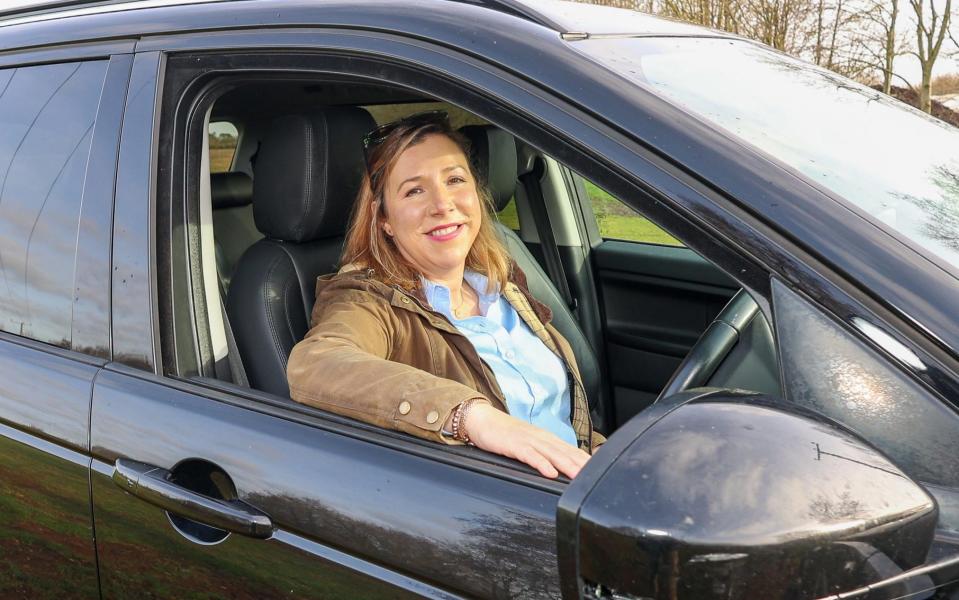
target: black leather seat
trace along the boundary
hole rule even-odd
[[[223,172],[211,174],[212,212],[218,276],[223,290],[228,290],[237,263],[244,252],[257,241],[263,238],[263,234],[257,229],[254,221],[252,204],[253,188],[253,179],[244,172]]]
[[[310,314],[314,303],[316,277],[337,270],[347,223],[365,166],[360,140],[376,124],[364,109],[347,108],[323,108],[314,112],[276,118],[259,151],[253,187],[253,212],[256,228],[266,236],[245,250],[236,266],[227,298],[227,311],[251,387],[283,396],[290,395],[286,378],[286,365],[291,348],[308,332]]]
[[[576,356],[587,395],[591,407],[605,406],[602,401],[604,394],[599,363],[594,351],[562,297],[546,273],[514,231],[498,221],[497,226],[509,253],[526,275],[530,291],[534,297],[549,306],[553,313],[553,324],[569,342]],[[486,181],[493,198],[494,208],[498,213],[507,205],[514,194],[519,177],[516,142],[512,135],[494,126],[465,126],[460,131],[470,139],[472,159]]]

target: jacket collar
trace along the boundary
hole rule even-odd
[[[521,292],[526,298],[540,322],[545,325],[551,322],[553,314],[550,308],[543,303],[535,299],[529,291],[527,279],[525,274],[515,261],[511,261],[510,277],[509,280],[517,286]]]

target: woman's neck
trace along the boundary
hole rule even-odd
[[[470,286],[464,279],[465,268],[454,272],[448,273],[441,276],[432,275],[427,277],[431,282],[444,286],[449,290],[450,298],[450,308],[456,318],[462,318],[479,314],[478,295],[471,292]]]
[[[443,286],[449,289],[451,298],[454,305],[458,304],[462,298],[464,283],[464,276],[465,268],[442,274],[430,274],[426,276],[432,282]]]

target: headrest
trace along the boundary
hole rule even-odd
[[[252,201],[253,191],[253,182],[250,176],[242,172],[222,172],[211,174],[211,181],[212,206],[215,210],[249,205]]]
[[[512,135],[492,125],[471,125],[462,127],[460,131],[469,139],[471,146],[471,158],[479,171],[478,175],[486,181],[493,198],[494,209],[498,212],[505,208],[514,194],[518,176],[516,142]]]
[[[361,143],[362,136],[375,127],[375,121],[364,109],[353,107],[326,107],[309,113],[284,116],[275,119],[257,154],[253,192],[254,217],[257,228],[270,238],[286,241],[305,242],[344,234],[365,167]]]

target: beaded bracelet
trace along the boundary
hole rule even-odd
[[[468,433],[465,426],[466,418],[471,408],[479,398],[472,398],[460,404],[454,412],[452,422],[452,429],[453,439],[460,441],[467,444],[471,443]]]

